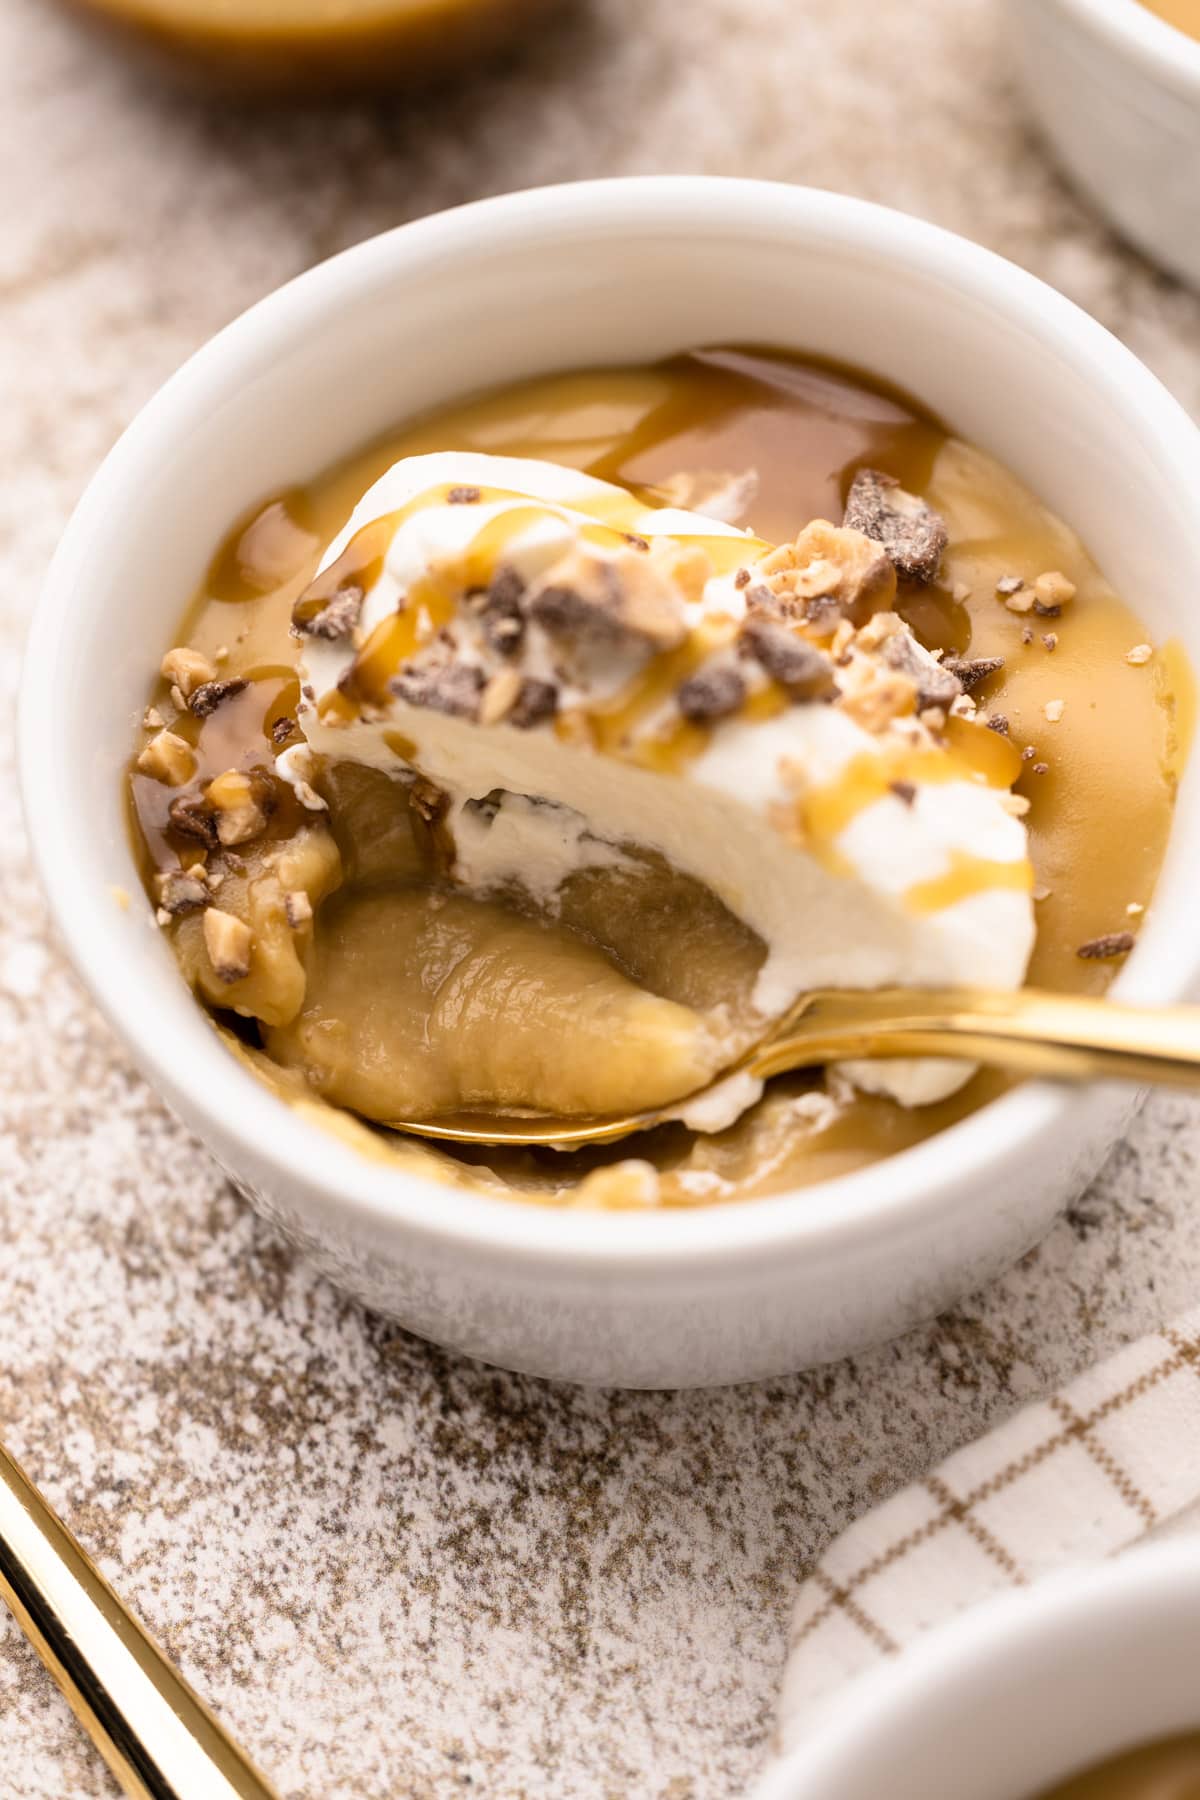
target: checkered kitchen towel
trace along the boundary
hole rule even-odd
[[[1066,1565],[1113,1555],[1200,1503],[1200,1314],[1199,1310],[1126,1348],[1047,1401],[1029,1407],[857,1522],[835,1541],[804,1583],[796,1607],[779,1714],[778,1748],[790,1750],[818,1723],[836,1690],[881,1659],[896,1654],[919,1634],[999,1590],[1028,1584]]]

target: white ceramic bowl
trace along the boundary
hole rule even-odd
[[[1184,1539],[1132,1552],[1115,1562],[1079,1569],[975,1608],[848,1688],[811,1738],[768,1774],[753,1800],[1007,1800],[1031,1800],[1047,1788],[1126,1750],[1200,1728],[1200,1541]]]
[[[1072,176],[1127,238],[1178,276],[1200,286],[1200,44],[1134,0],[1014,0],[1021,68],[1031,106],[1044,132]]]
[[[686,1211],[637,1214],[544,1210],[403,1177],[297,1119],[227,1055],[183,983],[140,895],[121,808],[121,772],[152,667],[228,522],[256,497],[309,475],[413,413],[491,383],[571,366],[640,360],[705,342],[763,342],[838,356],[887,373],[1005,460],[1077,528],[1159,638],[1178,633],[1200,663],[1200,435],[1161,387],[1113,338],[1059,296],[993,255],[912,219],[823,192],[710,179],[650,178],[527,192],[430,218],[359,246],[291,283],[224,331],[166,384],[113,451],[82,499],[58,551],[28,645],[21,715],[23,786],[35,854],[69,953],[132,1057],[235,1180],[345,1288],[424,1335],[503,1365],[576,1380],[640,1386],[697,1385],[763,1377],[842,1354],[895,1333],[992,1277],[1033,1244],[1095,1170],[1126,1116],[1111,1093],[1030,1085],[885,1165],[790,1196]],[[1200,965],[1193,900],[1200,883],[1200,787],[1187,781],[1161,891],[1120,989],[1146,1001],[1179,997]],[[127,912],[109,897],[114,885],[137,895]]]

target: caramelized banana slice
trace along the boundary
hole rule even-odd
[[[593,944],[563,927],[540,924],[484,902],[390,886],[351,891],[330,901],[312,953],[306,1002],[296,1022],[268,1033],[268,1053],[288,1065],[302,1067],[322,1096],[373,1120],[426,1117],[457,1110],[528,1108],[559,1114],[600,1114],[663,1104],[702,1085],[715,1067],[716,1045],[700,1014],[640,989],[618,972]]]

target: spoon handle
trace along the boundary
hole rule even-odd
[[[124,1792],[138,1800],[277,1800],[273,1791],[114,1593],[69,1531],[0,1445],[0,1592]]]
[[[814,991],[746,1065],[760,1078],[822,1061],[880,1057],[947,1056],[1002,1067],[1021,1074],[1074,1079],[1105,1079],[1200,1089],[1200,1006],[1134,1007],[1100,998],[1056,994],[1030,989],[1001,993],[967,989],[893,990],[866,992]]]

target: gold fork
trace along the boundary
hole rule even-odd
[[[109,1586],[71,1534],[12,1458],[0,1447],[0,1592],[123,1790],[137,1800],[277,1800],[277,1796]]]
[[[996,1066],[1027,1076],[1046,1076],[1075,1081],[1103,1079],[1200,1089],[1200,1006],[1137,1007],[1100,999],[1023,989],[1018,991],[885,989],[870,991],[819,990],[808,993],[749,1050],[700,1093],[655,1110],[605,1118],[554,1117],[535,1113],[470,1114],[388,1121],[395,1130],[432,1139],[479,1145],[544,1146],[564,1150],[611,1142],[667,1122],[737,1074],[763,1079],[801,1067],[836,1061],[879,1058],[950,1057]]]

